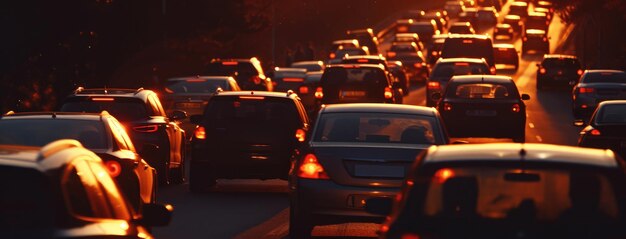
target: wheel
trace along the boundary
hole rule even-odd
[[[185,163],[186,155],[185,150],[183,145],[181,148],[181,162],[179,166],[179,167],[171,169],[171,182],[175,184],[181,184],[185,182]]]
[[[313,225],[306,219],[298,206],[292,202],[290,206],[289,230],[289,237],[295,239],[306,239],[311,238],[311,234],[313,229]]]
[[[198,193],[203,192],[212,187],[214,187],[217,183],[216,179],[212,172],[210,171],[210,167],[203,167],[196,165],[192,164],[190,165],[189,186],[189,190],[193,193]]]

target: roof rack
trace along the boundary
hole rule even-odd
[[[54,154],[66,149],[73,148],[82,148],[82,144],[79,141],[71,139],[64,139],[60,140],[57,140],[42,147],[38,155],[37,160],[38,161],[40,161]]]

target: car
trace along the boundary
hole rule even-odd
[[[393,81],[385,70],[385,66],[381,64],[376,65],[370,64],[339,64],[335,65],[329,65],[324,72],[320,81],[320,85],[316,90],[316,95],[322,104],[351,103],[394,103],[395,100],[393,86]]]
[[[507,76],[479,75],[470,76],[454,76],[447,85],[443,94],[433,95],[434,100],[440,98],[437,105],[451,137],[479,137],[510,138],[515,142],[525,142],[526,108],[524,101],[530,99],[529,94],[520,94],[515,83],[511,77]]]
[[[379,54],[379,45],[378,38],[375,36],[372,28],[368,28],[364,29],[356,29],[348,30],[346,33],[349,38],[357,39],[362,46],[364,46],[368,47],[369,52],[374,55]]]
[[[494,29],[493,33],[493,37],[495,41],[501,40],[505,40],[512,41],[514,38],[515,31],[513,29],[510,24],[497,24]]]
[[[437,104],[438,99],[433,98],[435,94],[443,94],[450,79],[456,75],[478,75],[489,74],[490,70],[489,66],[484,59],[464,58],[448,58],[446,59],[439,59],[435,65],[426,83],[426,106],[435,107]]]
[[[397,80],[398,84],[402,85],[401,86],[402,91],[405,96],[410,94],[410,82],[408,74],[406,69],[401,61],[389,61],[388,64],[390,72],[394,75]]]
[[[448,28],[449,24],[449,20],[447,17],[447,12],[432,11],[428,11],[418,19],[421,21],[435,21],[437,27],[440,31],[440,33],[445,33],[444,30]]]
[[[473,25],[469,22],[456,22],[451,24],[448,30],[448,33],[453,34],[476,34],[476,32],[472,26]]]
[[[156,168],[159,183],[163,185],[170,183],[183,183],[185,179],[186,136],[185,132],[180,126],[180,122],[188,117],[186,112],[176,110],[169,117],[165,111],[158,96],[154,91],[144,89],[86,88],[79,87],[73,93],[66,97],[60,106],[60,112],[76,112],[99,113],[106,110],[125,126],[133,144],[137,147],[137,151],[152,167]]]
[[[415,43],[401,42],[393,42],[390,48],[387,52],[387,58],[391,61],[401,61],[408,73],[409,77],[415,81],[425,81],[428,77],[430,71],[422,52],[417,49],[417,45]]]
[[[400,194],[394,197],[374,198],[366,200],[366,211],[386,216],[387,220],[380,226],[380,239],[400,238],[422,238],[426,235],[433,238],[623,238],[625,233],[622,228],[623,216],[625,178],[622,159],[608,150],[592,149],[568,146],[544,144],[493,143],[489,144],[431,146],[426,152],[418,156],[414,165],[404,181]]]
[[[412,9],[402,12],[400,19],[412,19],[416,20],[421,18],[422,16],[426,14],[427,13],[423,10],[417,9]]]
[[[465,7],[463,1],[446,1],[444,6],[444,10],[448,12],[449,15],[455,18],[458,17],[459,13],[462,12]]]
[[[441,58],[475,58],[479,59],[484,58],[490,67],[492,74],[495,74],[495,64],[493,52],[493,44],[491,38],[485,35],[450,34],[444,43],[441,52]]]
[[[102,159],[108,171],[125,195],[135,212],[140,212],[143,204],[155,203],[157,179],[156,170],[140,157],[124,128],[116,119],[107,112],[97,114],[83,113],[48,112],[33,112],[15,113],[11,112],[0,117],[0,144],[21,145],[25,146],[42,147],[51,142],[61,139],[73,139],[79,141],[83,146],[92,151]]]
[[[210,99],[202,115],[191,115],[191,121],[198,125],[191,142],[190,180],[189,185],[190,192],[202,192],[213,187],[217,184],[217,179],[286,179],[289,172],[290,160],[294,152],[307,137],[310,125],[307,113],[298,96],[292,92],[238,91],[240,92],[220,92]]]
[[[340,48],[361,48],[361,46],[360,42],[356,39],[344,39],[340,40],[337,40],[333,41],[331,47],[330,51],[333,52],[339,49]]]
[[[271,91],[273,90],[272,85],[271,78],[265,76],[261,61],[255,57],[250,58],[240,59],[212,59],[206,68],[205,75],[212,76],[232,76],[243,90],[260,90]]]
[[[301,61],[299,62],[295,62],[290,65],[291,68],[302,68],[306,70],[308,72],[323,71],[325,67],[325,65],[323,61]]]
[[[434,36],[430,43],[427,47],[426,53],[427,55],[426,59],[428,64],[433,65],[435,64],[440,57],[442,48],[446,38],[448,37],[448,34],[443,34]]]
[[[275,67],[273,71],[268,74],[273,80],[274,86],[275,91],[280,92],[286,92],[290,90],[294,91],[294,92],[298,91],[300,86],[304,83],[306,76],[307,71],[305,69],[297,68]]]
[[[522,20],[525,19],[528,15],[529,10],[529,6],[527,2],[519,1],[515,1],[510,4],[509,9],[508,15],[516,15],[520,16]]]
[[[323,71],[316,71],[314,72],[307,72],[305,80],[303,85],[299,89],[297,93],[308,114],[310,119],[314,116],[316,116],[317,111],[320,104],[318,99],[316,97],[316,90],[319,86]]]
[[[552,2],[548,1],[536,1],[534,4],[534,9],[532,9],[536,12],[545,12],[549,20],[551,20],[554,14],[555,8],[554,10],[554,5]]]
[[[513,44],[506,44],[502,43],[493,45],[494,49],[494,57],[497,71],[504,70],[513,70],[513,73],[517,71],[519,67],[519,57],[518,53]]]
[[[626,134],[623,133],[626,131],[626,100],[612,100],[604,101],[598,104],[597,108],[590,119],[588,125],[580,132],[578,140],[578,146],[585,147],[605,149],[609,149],[624,158],[626,155]],[[580,119],[574,122],[574,126],[584,126],[584,120]]]
[[[542,63],[537,63],[536,85],[537,89],[543,89],[547,86],[558,87],[560,88],[571,89],[572,85],[572,82],[577,82],[580,77],[584,72],[580,63],[577,57],[573,55],[555,54],[545,54],[541,62]]]
[[[417,33],[423,43],[430,44],[432,37],[441,33],[437,26],[435,20],[425,21],[427,20],[421,21],[416,21],[412,19],[402,19],[397,21],[396,26],[396,33]]]
[[[233,77],[225,76],[192,76],[188,77],[169,78],[165,83],[161,94],[163,106],[167,115],[171,115],[176,111],[185,111],[188,115],[195,114],[201,114],[206,103],[215,92],[219,90],[226,91],[237,91],[241,90],[237,82]],[[193,132],[195,125],[189,123],[187,119],[183,119],[179,125],[185,132]],[[188,140],[192,136],[186,134]]]
[[[423,51],[425,48],[419,37],[417,33],[399,33],[395,34],[392,42],[410,42],[408,43],[414,42],[416,45],[419,51]]]
[[[521,17],[517,15],[505,15],[503,19],[503,24],[508,24],[512,27],[513,31],[517,34],[521,34],[524,28],[524,21],[522,21]]]
[[[459,13],[458,17],[458,21],[461,22],[469,22],[474,26],[476,26],[477,22],[477,19],[478,9],[474,7],[465,7],[463,11],[464,12]]]
[[[537,29],[525,29],[522,35],[522,55],[526,55],[530,51],[534,51],[535,53],[539,53],[550,54],[550,37],[548,37],[546,31]]]
[[[353,48],[351,47],[345,48],[341,45],[336,51],[332,52],[329,54],[329,58],[327,62],[329,64],[337,64],[341,62],[343,57],[347,56],[366,55],[370,55],[369,51],[365,48]]]
[[[484,8],[488,7],[492,7],[495,8],[496,11],[501,11],[502,7],[502,4],[500,0],[478,0],[477,2],[477,6]]]
[[[530,12],[526,18],[525,17],[524,23],[525,29],[537,29],[542,30],[546,32],[548,32],[550,21],[545,13],[537,12]]]
[[[150,228],[154,226],[165,226],[170,223],[173,207],[169,204],[143,204],[141,212],[134,212],[123,193],[110,175],[103,162],[97,155],[86,149],[76,140],[63,139],[51,142],[41,147],[10,145],[4,144],[0,146],[0,187],[2,191],[1,201],[4,207],[0,213],[2,238],[152,238]]]
[[[485,8],[481,8],[477,11],[476,18],[476,22],[475,26],[479,29],[485,29],[493,27],[497,24],[499,15],[496,9],[492,7],[483,7]]]
[[[581,76],[574,86],[572,93],[572,109],[574,117],[581,119],[590,115],[596,108],[599,103],[608,100],[626,100],[626,74],[624,71],[603,69],[596,69],[592,70],[586,70]]]
[[[312,134],[291,165],[288,189],[290,204],[289,230],[290,238],[310,238],[313,226],[351,222],[380,222],[384,218],[367,213],[363,210],[364,202],[368,197],[385,196],[392,196],[396,194],[408,168],[412,165],[416,156],[430,145],[441,145],[449,142],[438,113],[435,109],[419,106],[380,104],[356,104],[327,105],[321,109]]]
[[[400,81],[390,70],[388,62],[386,58],[381,55],[363,55],[361,56],[347,56],[343,58],[341,64],[373,64],[377,65],[379,64],[384,66],[385,70],[390,76],[392,80],[392,84],[396,103],[401,103],[403,99],[402,98],[404,91],[409,89],[402,88],[403,84],[409,84],[406,82]]]

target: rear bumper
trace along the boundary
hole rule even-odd
[[[596,148],[603,149],[610,149],[614,152],[622,157],[626,156],[626,137],[622,138],[614,137],[584,137],[584,136],[579,139],[578,145],[582,147]]]
[[[231,149],[206,148],[197,145],[192,145],[192,167],[196,167],[198,171],[210,171],[216,178],[248,178],[261,179],[286,178],[289,170],[291,153],[287,148],[273,151],[252,151],[244,149]]]
[[[525,119],[506,117],[460,117],[456,116],[448,117],[444,117],[444,121],[451,137],[484,137],[505,138],[509,138],[519,136],[519,134],[525,130]]]

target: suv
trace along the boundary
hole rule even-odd
[[[326,68],[320,82],[320,86],[316,90],[316,98],[320,99],[322,104],[347,103],[394,103],[394,94],[392,84],[392,80],[389,75],[385,70],[385,66],[381,65],[365,64],[340,64],[338,65],[331,65]]]
[[[387,52],[387,56],[389,60],[394,61],[401,61],[405,67],[411,78],[416,81],[420,81],[424,82],[428,78],[429,70],[428,65],[425,60],[422,51],[419,50],[414,42],[393,42],[390,48]]]
[[[247,59],[214,59],[207,65],[206,75],[217,76],[230,76],[234,77],[240,87],[244,90],[254,90],[273,91],[273,86],[270,78],[265,76],[261,63],[256,57],[254,57]]]
[[[291,91],[286,93],[270,92],[240,91],[242,92],[220,92],[210,99],[203,115],[197,115],[191,116],[191,121],[198,126],[191,141],[190,190],[194,192],[199,192],[216,185],[216,179],[225,178],[247,178],[266,179],[279,178],[286,179],[289,171],[292,155],[301,142],[305,142],[309,129],[309,121],[307,113],[298,96]]]
[[[0,228],[3,238],[117,238],[121,237],[134,238],[141,234],[150,239],[149,226],[166,226],[171,219],[172,209],[170,205],[147,204],[143,205],[141,214],[135,214],[128,205],[125,197],[111,177],[102,161],[97,155],[82,147],[78,141],[65,139],[52,142],[42,147],[7,145],[0,145],[0,182],[2,210],[0,214]]]
[[[106,111],[122,122],[127,129],[133,143],[138,149],[142,157],[151,165],[157,169],[159,182],[166,185],[171,180],[175,183],[184,183],[185,137],[185,133],[178,124],[187,117],[186,112],[175,110],[171,116],[167,116],[156,93],[142,88],[136,89],[85,89],[81,87],[66,98],[59,110],[65,112],[83,112],[98,113]]]
[[[528,51],[532,50],[544,53],[549,55],[550,47],[549,38],[547,35],[546,31],[537,29],[528,29],[523,31],[522,38],[522,55],[525,55]]]
[[[371,54],[377,54],[380,52],[378,51],[379,43],[377,38],[374,34],[372,28],[368,28],[366,29],[358,29],[350,30],[346,31],[348,38],[353,38],[358,40],[360,44],[364,45],[362,46],[367,46]]]
[[[626,100],[626,72],[617,70],[599,69],[593,70],[586,70],[582,75],[577,83],[574,87],[572,93],[572,108],[574,116],[579,119],[587,116],[594,112],[597,106],[601,102],[611,100]],[[624,143],[624,149],[626,149],[626,143]]]
[[[451,34],[444,42],[441,52],[441,58],[475,58],[479,59],[481,58],[485,59],[493,74],[495,74],[495,63],[493,51],[493,46],[491,38],[485,35],[456,34]]]
[[[570,88],[572,83],[577,82],[579,78],[583,73],[582,67],[576,56],[571,55],[549,54],[551,55],[546,54],[540,64],[538,64],[536,84],[537,89],[542,89],[546,86],[555,86],[565,88]]]
[[[41,147],[53,141],[60,139],[72,139],[76,140],[103,159],[106,168],[127,197],[134,210],[139,212],[142,204],[154,203],[156,198],[156,170],[152,167],[139,156],[122,125],[112,116],[105,112],[99,114],[81,113],[47,112],[14,113],[10,112],[0,118],[0,131],[2,135],[0,139],[0,144],[20,145]]]
[[[426,92],[426,105],[430,107],[435,107],[438,100],[432,97],[437,93],[442,94],[451,78],[456,75],[478,75],[489,74],[489,67],[484,59],[462,58],[449,58],[447,59],[439,59],[433,68],[430,76],[426,83],[427,87]]]

